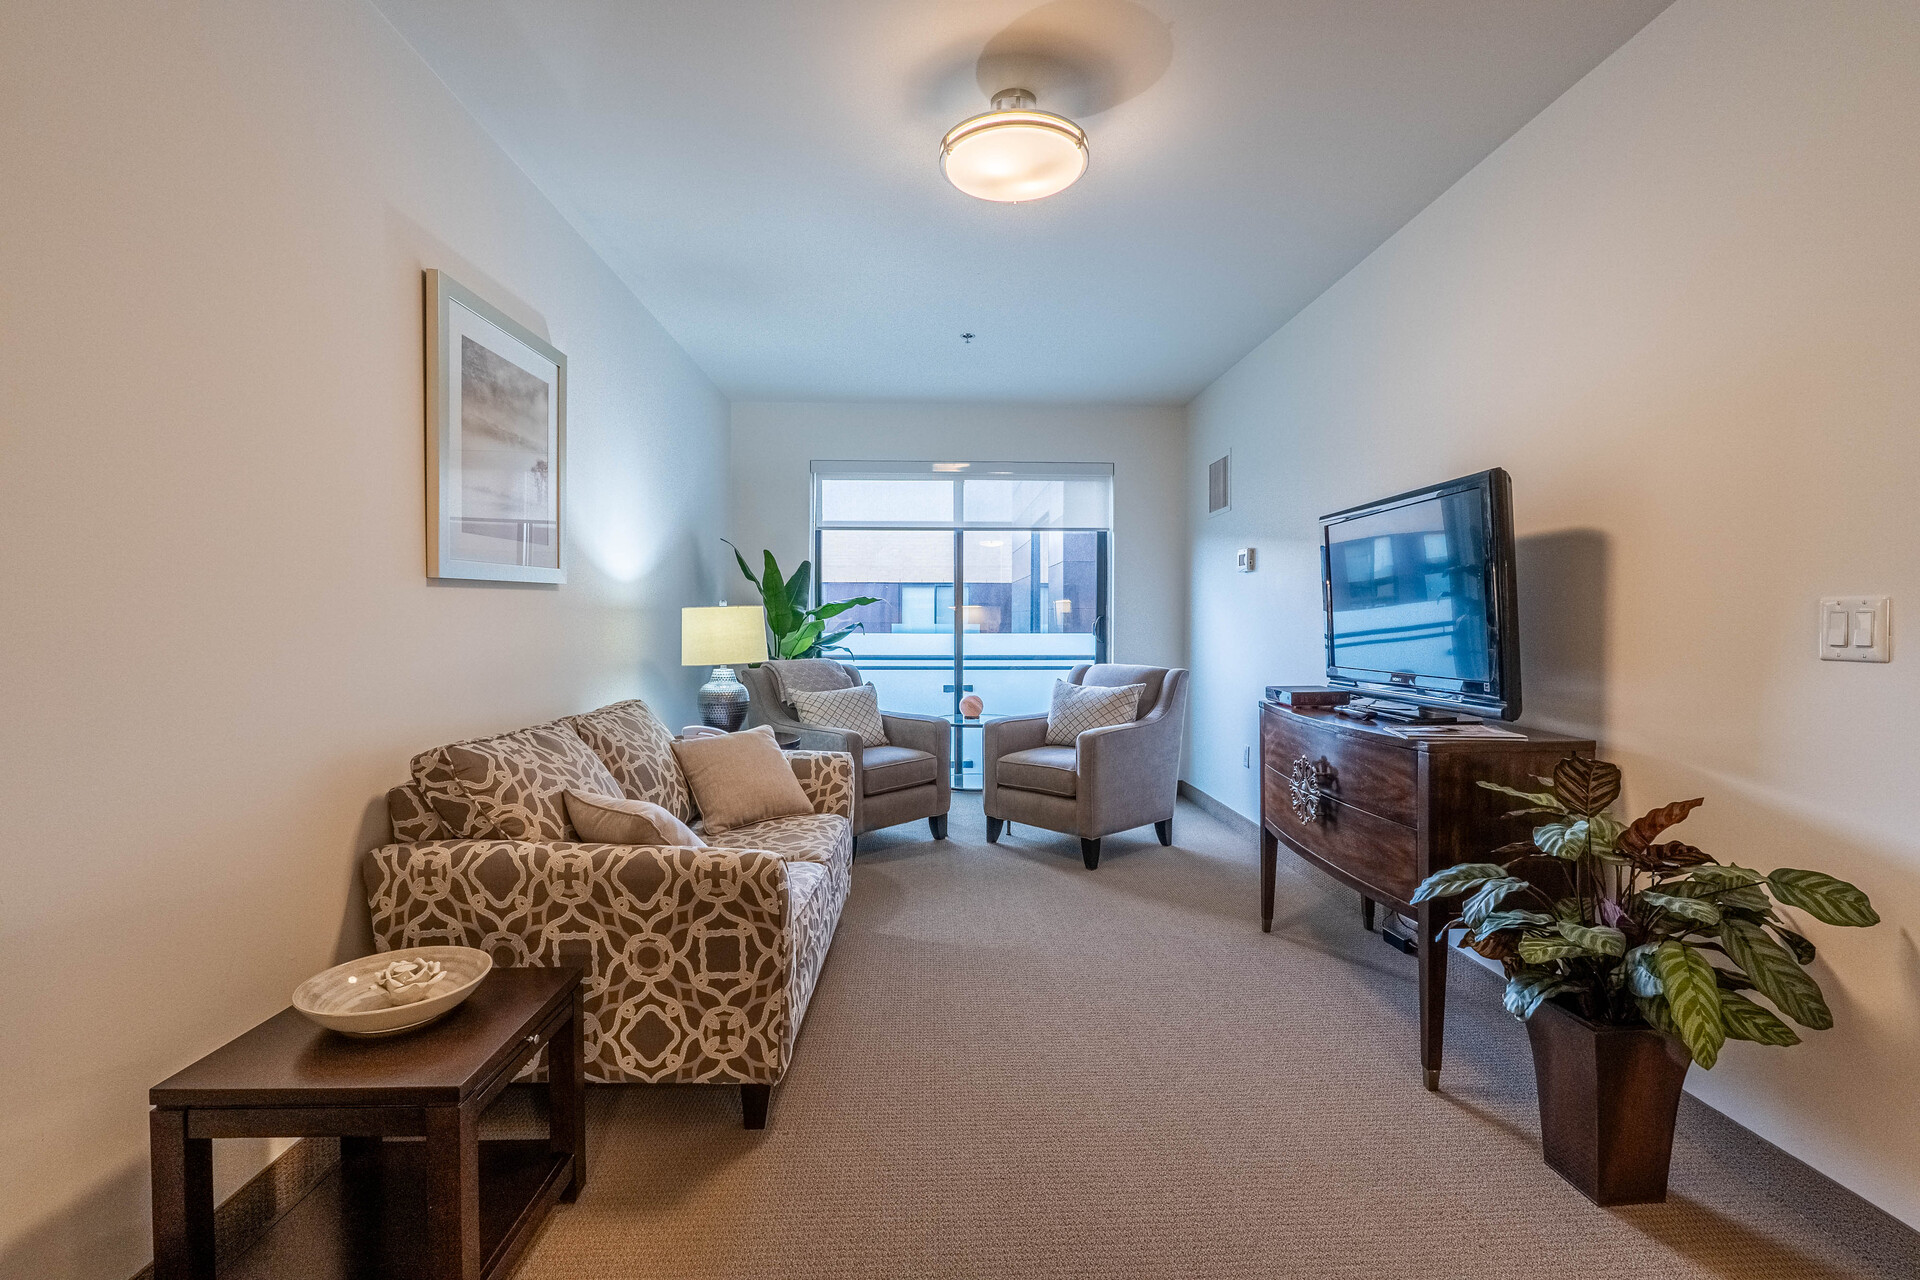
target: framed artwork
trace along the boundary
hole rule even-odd
[[[563,584],[566,564],[562,534],[566,403],[566,356],[438,270],[425,270],[427,405],[427,572],[429,577]]]

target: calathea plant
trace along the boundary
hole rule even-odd
[[[775,656],[785,659],[818,657],[831,650],[845,650],[841,642],[861,626],[857,624],[828,632],[825,623],[852,608],[880,603],[877,598],[861,596],[808,609],[807,602],[811,589],[812,562],[803,560],[790,578],[784,577],[771,550],[764,551],[763,577],[756,578],[741,553],[729,542],[741,571],[761,596],[769,628],[775,639]]]
[[[1530,840],[1494,851],[1511,860],[1455,865],[1421,883],[1413,901],[1464,895],[1462,944],[1502,963],[1508,978],[1504,1007],[1524,1021],[1548,999],[1558,999],[1592,1022],[1649,1026],[1682,1039],[1695,1062],[1710,1069],[1728,1037],[1781,1047],[1799,1042],[1796,1032],[1755,996],[1804,1028],[1827,1029],[1833,1020],[1819,987],[1803,968],[1814,959],[1814,945],[1780,918],[1775,905],[1791,906],[1826,924],[1862,927],[1880,920],[1864,892],[1821,872],[1783,868],[1768,873],[1720,863],[1693,845],[1659,838],[1704,801],[1676,801],[1627,824],[1607,813],[1621,791],[1621,771],[1610,763],[1569,755],[1535,793],[1483,782],[1478,785],[1525,801],[1513,816],[1542,816]],[[1519,872],[1541,863],[1558,864],[1569,892],[1554,898]]]

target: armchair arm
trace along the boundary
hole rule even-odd
[[[848,730],[801,725],[796,720],[789,729],[798,735],[799,741],[794,750],[848,754],[857,763],[863,748],[863,741],[859,735]]]
[[[485,947],[501,965],[558,965],[562,948],[586,944],[590,958],[584,993],[587,1077],[601,1082],[737,1080],[777,1083],[788,1064],[792,1046],[791,975],[794,959],[786,861],[768,851],[486,840],[457,840],[386,846],[369,853],[364,877],[378,950],[437,943]]]
[[[1044,746],[1047,720],[1045,713],[1036,715],[1001,717],[986,721],[983,730],[983,755],[989,763],[1004,755],[1017,751]]]
[[[889,744],[925,751],[937,758],[940,775],[949,773],[953,732],[951,723],[938,717],[901,713],[882,713],[882,719]]]
[[[817,814],[837,814],[851,820],[853,816],[856,774],[854,757],[846,751],[825,751],[791,750],[786,753],[789,764]]]
[[[982,800],[984,811],[991,818],[1003,817],[997,773],[997,763],[1000,758],[1011,753],[1044,745],[1047,717],[1043,715],[1000,717],[986,721],[983,729],[982,758],[983,791]]]
[[[1077,738],[1079,777],[1077,801],[1083,836],[1096,837],[1171,817],[1177,792],[1182,730],[1182,720],[1162,707],[1140,721],[1083,731]]]

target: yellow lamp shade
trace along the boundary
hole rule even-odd
[[[683,665],[726,666],[767,661],[769,657],[764,609],[757,605],[682,608]]]

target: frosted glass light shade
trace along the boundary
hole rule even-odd
[[[682,609],[683,665],[706,666],[728,666],[769,660],[764,609],[759,606],[688,607]]]
[[[1072,185],[1087,170],[1088,150],[1084,130],[1064,117],[1028,108],[994,110],[960,122],[943,139],[941,161],[943,173],[960,191],[978,198],[1000,202],[1032,201],[1054,195]]]

